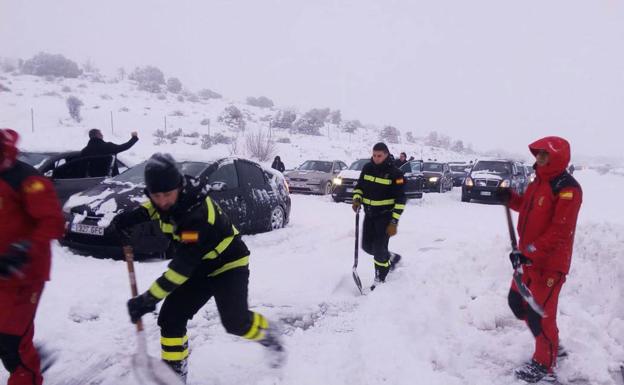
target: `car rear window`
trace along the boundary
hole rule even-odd
[[[423,163],[423,171],[427,171],[440,172],[443,170],[443,164],[441,163]]]
[[[330,173],[332,169],[332,162],[324,161],[305,161],[299,168],[299,170],[315,171],[319,171],[327,173]]]

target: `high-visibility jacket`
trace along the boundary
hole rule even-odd
[[[394,166],[392,161],[389,156],[386,161],[380,165],[376,165],[372,160],[364,166],[353,192],[353,199],[359,199],[365,207],[366,214],[375,214],[391,211],[393,220],[398,222],[402,213],[405,208],[406,198],[404,192],[404,186],[405,182],[403,172]]]

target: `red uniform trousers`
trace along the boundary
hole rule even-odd
[[[556,363],[559,341],[557,323],[557,313],[558,299],[562,286],[566,279],[566,275],[560,272],[537,269],[525,265],[522,280],[530,289],[537,303],[543,307],[546,316],[542,317],[530,308],[520,295],[514,282],[512,281],[508,297],[509,306],[517,318],[525,321],[535,338],[535,351],[533,357],[535,361],[552,371]]]
[[[11,373],[7,385],[42,385],[42,379],[39,356],[33,344],[34,326],[34,320],[44,282],[34,282],[20,286],[4,286],[0,288],[0,357],[5,368]]]

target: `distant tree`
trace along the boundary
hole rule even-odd
[[[222,98],[222,95],[209,89],[202,89],[197,93],[200,98],[205,100],[212,99],[218,99]]]
[[[82,72],[76,63],[59,54],[57,55],[42,52],[25,61],[21,68],[22,73],[38,76],[50,76],[70,78],[77,78]]]
[[[123,81],[125,79],[126,75],[126,70],[122,67],[121,67],[117,69],[117,75],[118,73],[119,80]]]
[[[240,131],[244,131],[246,126],[246,122],[245,121],[242,113],[237,107],[232,105],[225,108],[221,115],[218,117],[218,121],[223,123],[230,127]]]
[[[70,117],[76,121],[76,122],[80,122],[82,120],[80,112],[83,105],[83,102],[78,98],[72,95],[73,96],[69,96],[66,100],[66,103]]]
[[[271,122],[271,127],[279,128],[284,129],[291,129],[293,124],[297,117],[297,113],[292,110],[280,110],[272,117]]]
[[[342,125],[342,129],[344,132],[351,133],[355,132],[358,128],[362,127],[361,121],[357,120],[346,120],[348,121],[343,121]]]
[[[178,78],[172,77],[167,80],[166,87],[167,85],[167,91],[176,94],[182,91],[182,84],[181,82]]]
[[[128,78],[137,82],[140,90],[146,91],[154,93],[159,93],[161,90],[161,85],[165,85],[165,80],[164,75],[162,71],[156,67],[152,66],[136,67]]]
[[[322,128],[327,120],[330,113],[330,108],[319,109],[315,108],[308,111],[294,123],[293,128],[296,132],[308,135],[320,135],[320,128]]]
[[[394,144],[399,143],[400,132],[396,127],[388,125],[383,128],[379,136],[380,140],[390,143]]]
[[[425,139],[425,144],[429,146],[438,147],[439,147],[440,144],[438,136],[438,133],[434,131],[433,131],[429,133]]]
[[[439,138],[439,147],[446,149],[450,149],[451,145],[451,139],[449,136],[445,135],[440,135]]]
[[[245,102],[249,105],[258,107],[263,108],[272,108],[274,105],[273,101],[267,97],[263,96],[259,96],[261,97],[248,97]]]
[[[341,112],[340,110],[334,110],[336,111],[332,111],[329,115],[329,122],[335,125],[339,125],[342,121],[342,117]]]
[[[415,137],[414,136],[412,131],[408,131],[406,134],[406,138],[407,142],[411,143],[415,143],[416,141]]]
[[[463,153],[465,149],[464,146],[463,142],[462,140],[459,140],[455,141],[451,149],[454,151],[459,153]]]

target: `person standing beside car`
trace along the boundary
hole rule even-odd
[[[274,160],[271,167],[274,169],[279,171],[283,173],[285,170],[285,166],[283,162],[281,160],[280,156],[275,156]]]
[[[270,355],[271,365],[277,367],[283,363],[285,354],[277,328],[259,313],[250,311],[248,307],[249,252],[238,231],[224,212],[204,191],[204,186],[184,178],[171,155],[156,153],[147,161],[144,173],[148,201],[134,210],[117,215],[110,224],[128,244],[128,232],[135,225],[150,221],[157,221],[162,232],[172,240],[173,257],[166,272],[152,284],[146,292],[128,301],[128,309],[132,322],[137,322],[142,315],[155,310],[156,304],[164,299],[158,318],[161,331],[162,359],[185,381],[187,373],[188,346],[187,323],[210,298],[214,297],[221,321],[227,332],[257,342],[266,347]]]
[[[101,131],[96,128],[89,130],[89,141],[86,147],[81,150],[81,157],[102,157],[89,160],[89,165],[88,170],[89,176],[96,177],[106,176],[108,172],[110,161],[111,160],[105,156],[110,155],[116,155],[121,152],[125,151],[132,147],[138,140],[138,133],[135,131],[131,133],[131,137],[128,142],[121,144],[115,144],[111,142],[105,142]],[[116,161],[112,169],[112,176],[119,174],[118,165],[117,167]]]
[[[398,169],[399,168],[408,162],[406,153],[405,152],[401,152],[399,158],[400,159],[395,160],[395,165]]]
[[[50,241],[60,238],[64,231],[64,221],[59,201],[51,182],[31,166],[16,159],[18,152],[16,145],[19,135],[12,129],[0,129],[0,219],[0,270],[0,359],[5,367],[10,373],[8,385],[41,385],[43,380],[39,353],[33,344],[34,328],[34,318],[44,286],[50,275],[51,256]]]
[[[363,204],[365,216],[363,226],[362,249],[369,254],[374,256],[375,275],[373,289],[376,284],[385,282],[388,273],[400,260],[402,256],[388,251],[389,238],[396,235],[400,217],[405,208],[406,199],[404,191],[404,175],[394,164],[389,154],[389,149],[385,143],[381,142],[374,145],[371,161],[364,166],[353,191],[353,201],[352,208],[357,213]]]
[[[552,136],[540,139],[529,145],[529,149],[536,159],[535,167],[536,178],[528,187],[524,195],[520,196],[508,188],[504,189],[502,197],[512,210],[519,211],[518,226],[519,240],[518,251],[509,254],[513,267],[524,266],[522,280],[530,289],[537,303],[543,307],[546,316],[541,316],[531,308],[521,296],[516,285],[512,282],[508,297],[509,306],[516,317],[526,322],[535,339],[535,350],[531,361],[515,370],[516,377],[530,383],[534,383],[543,380],[555,380],[554,369],[558,358],[565,355],[559,341],[557,323],[557,311],[559,294],[570,268],[577,219],[582,201],[582,190],[580,185],[566,170],[570,157],[570,145],[564,138]]]

